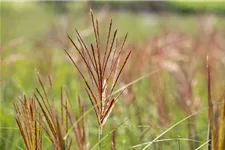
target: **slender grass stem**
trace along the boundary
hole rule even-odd
[[[99,128],[99,150],[103,149],[102,148],[101,145],[101,141],[100,143],[102,136],[102,131],[100,126]]]

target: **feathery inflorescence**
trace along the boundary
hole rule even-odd
[[[99,29],[98,20],[94,18],[92,11],[90,9],[90,13],[94,32],[96,45],[92,44],[91,43],[89,47],[87,46],[77,30],[76,31],[77,36],[77,40],[80,46],[79,48],[75,42],[74,42],[70,36],[68,36],[69,39],[78,53],[82,59],[85,65],[89,76],[89,80],[81,70],[73,59],[71,55],[65,50],[66,53],[71,60],[73,64],[78,71],[86,85],[85,89],[90,100],[93,106],[101,132],[106,121],[115,103],[124,90],[121,91],[118,95],[114,96],[113,92],[123,69],[131,53],[131,50],[127,54],[121,66],[120,61],[122,56],[124,45],[127,38],[127,33],[125,36],[120,49],[118,45],[117,30],[114,31],[113,35],[111,35],[112,29],[112,19],[109,25],[107,38],[105,48],[102,48],[102,44],[100,40],[100,36]],[[113,38],[110,40],[111,36]]]
[[[43,126],[42,121],[42,117],[41,113],[37,112],[36,106],[35,99],[31,97],[27,100],[27,98],[24,94],[24,96],[19,98],[20,103],[18,104],[14,104],[14,105],[16,112],[16,121],[23,139],[25,146],[27,150],[42,150],[42,130]]]
[[[70,149],[72,140],[70,139],[65,140],[64,137],[64,136],[68,130],[68,119],[66,115],[67,104],[63,96],[63,91],[61,87],[61,99],[60,103],[61,107],[61,113],[59,114],[56,109],[54,103],[51,103],[50,102],[50,98],[39,76],[40,75],[37,75],[39,82],[41,86],[42,92],[37,88],[35,93],[33,93],[35,99],[38,103],[41,111],[43,115],[45,121],[43,123],[43,128],[47,134],[51,142],[54,149],[57,150],[68,150]],[[52,87],[52,83],[50,78],[49,76],[49,81],[52,93],[52,96],[53,94]],[[51,98],[53,102],[55,101],[53,96]]]

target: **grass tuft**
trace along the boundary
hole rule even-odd
[[[94,32],[95,38],[95,42],[96,46],[91,43],[89,48],[85,43],[76,29],[77,38],[78,44],[79,42],[80,47],[77,46],[70,36],[68,36],[69,39],[78,53],[82,59],[85,65],[89,76],[89,80],[81,70],[73,59],[71,55],[65,50],[66,53],[81,76],[86,85],[85,89],[94,109],[99,126],[100,130],[100,134],[102,134],[103,127],[107,119],[113,108],[115,103],[124,90],[123,90],[114,96],[113,92],[123,69],[131,53],[129,50],[121,66],[120,61],[122,58],[123,48],[127,38],[127,33],[124,38],[124,39],[120,48],[118,48],[117,30],[114,31],[112,38],[111,43],[110,42],[112,26],[112,19],[109,24],[107,39],[104,50],[102,49],[101,44],[99,27],[98,20],[95,20],[92,10],[90,10],[90,14]]]
[[[42,114],[38,112],[37,111],[36,106],[35,99],[31,97],[28,99],[24,94],[24,96],[19,98],[19,103],[14,105],[16,112],[16,121],[23,139],[25,146],[27,150],[42,150],[42,128],[43,130]]]

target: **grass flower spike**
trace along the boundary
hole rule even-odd
[[[84,63],[88,72],[89,80],[75,62],[70,54],[65,50],[65,51],[75,67],[78,71],[85,83],[85,89],[92,104],[94,109],[101,132],[106,121],[115,103],[121,94],[122,94],[123,90],[117,95],[112,94],[123,69],[132,51],[127,52],[126,57],[121,65],[120,62],[122,56],[123,50],[124,45],[127,38],[127,33],[125,36],[121,46],[119,47],[118,45],[117,30],[114,31],[112,36],[111,34],[112,30],[112,19],[109,25],[107,38],[106,41],[105,48],[102,48],[104,43],[101,43],[100,37],[98,20],[94,18],[92,11],[90,9],[90,13],[94,32],[96,45],[92,44],[88,47],[83,40],[80,35],[76,29],[77,36],[77,40],[80,46],[79,48],[72,39],[72,38],[68,36],[70,40],[77,52],[78,52]]]

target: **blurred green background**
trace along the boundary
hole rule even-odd
[[[178,2],[174,1],[166,2],[115,2],[111,1],[75,2],[70,1],[64,2],[0,2],[1,14],[1,70],[0,86],[1,90],[0,113],[0,150],[7,150],[17,149],[24,146],[15,121],[15,112],[13,106],[21,92],[31,96],[34,89],[39,86],[35,73],[39,71],[44,81],[49,74],[52,79],[56,100],[60,97],[59,91],[61,86],[66,87],[71,98],[75,104],[79,94],[86,103],[86,108],[91,108],[91,104],[88,100],[83,88],[83,84],[78,73],[68,60],[63,49],[69,50],[77,60],[81,64],[74,49],[67,38],[67,34],[75,39],[75,28],[79,31],[87,43],[94,42],[89,12],[89,8],[92,8],[100,23],[101,35],[106,36],[109,20],[113,19],[113,29],[117,29],[121,40],[127,31],[129,35],[126,47],[134,51],[117,88],[122,86],[158,68],[163,68],[157,74],[141,80],[128,89],[128,95],[122,96],[115,107],[107,123],[103,134],[107,135],[112,128],[112,123],[120,124],[128,117],[131,118],[117,130],[116,141],[117,149],[128,149],[135,145],[149,141],[173,124],[195,111],[186,111],[186,103],[179,98],[187,94],[181,89],[190,83],[192,99],[196,99],[191,106],[198,111],[207,106],[207,99],[205,65],[205,53],[211,48],[214,68],[214,98],[217,102],[224,93],[225,81],[224,41],[225,31],[225,2]],[[192,122],[195,126],[194,139],[198,136],[199,146],[206,141],[207,131],[207,111],[201,111]],[[189,141],[169,141],[154,145],[148,149],[179,149],[189,149]],[[186,121],[167,133],[163,138],[170,139],[179,137],[190,138]],[[90,149],[97,141],[96,136],[98,129],[94,114],[90,113],[89,131]],[[163,45],[169,49],[165,51],[161,46],[158,50],[155,41],[164,43],[168,40],[173,40],[174,35],[177,39],[175,44]],[[186,72],[171,72],[171,66],[186,68]],[[111,135],[103,143],[103,149],[109,149],[111,144]],[[173,51],[174,47],[180,50],[173,58],[167,58],[168,53]],[[47,140],[44,149],[51,149],[50,144]],[[183,56],[189,60],[183,62],[179,61]],[[195,55],[195,49],[202,49]],[[191,41],[193,46],[185,46]],[[180,73],[185,75],[179,78]],[[185,107],[179,103],[185,103]]]

